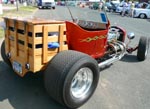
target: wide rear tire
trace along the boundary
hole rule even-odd
[[[58,102],[65,106],[69,108],[77,108],[84,104],[90,98],[94,92],[97,86],[99,79],[99,71],[97,62],[94,59],[87,55],[79,52],[73,51],[63,51],[58,54],[50,61],[44,74],[44,81],[45,87],[49,95]]]
[[[11,66],[11,64],[7,56],[6,57],[5,48],[5,39],[2,43],[1,48],[1,54],[2,58],[7,65]]]
[[[141,37],[139,41],[138,49],[137,54],[137,59],[140,61],[144,61],[146,59],[149,49],[149,45],[150,39],[146,37]]]

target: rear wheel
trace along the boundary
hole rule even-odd
[[[138,16],[142,19],[146,18],[146,15],[143,13],[142,13]]]
[[[69,108],[77,108],[84,104],[92,95],[96,89],[99,78],[99,71],[97,62],[89,56],[79,52],[73,51],[63,51],[54,57],[50,62],[45,72],[44,77],[44,81],[45,87],[49,95],[54,99],[60,103],[64,105]]]
[[[149,45],[150,39],[146,37],[141,37],[139,41],[138,49],[137,54],[137,59],[140,61],[144,61],[146,58],[148,53],[149,47]]]
[[[5,41],[3,41],[1,47],[1,54],[2,58],[7,65],[11,66],[11,64],[8,58],[5,53]]]

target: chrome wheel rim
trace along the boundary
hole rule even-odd
[[[149,42],[147,40],[146,46],[145,57],[147,56],[149,47]]]
[[[145,57],[146,57],[148,53],[148,49],[146,49],[145,53]]]
[[[78,98],[84,97],[88,92],[89,91],[93,81],[93,72],[90,68],[86,67],[79,69],[75,75],[74,76],[71,83],[71,88],[70,90],[73,97]]]

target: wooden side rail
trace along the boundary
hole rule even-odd
[[[20,72],[16,72],[18,75],[23,76],[29,71],[36,73],[38,71],[43,70],[46,66],[47,63],[58,53],[63,50],[67,50],[68,48],[67,42],[66,39],[66,27],[65,22],[59,21],[54,21],[35,19],[30,19],[12,18],[4,18],[4,20],[6,24],[5,37],[6,53],[10,53],[11,55],[10,60],[12,64],[12,66],[14,61],[20,64],[21,66],[22,71]],[[54,42],[59,44],[59,47],[55,48],[48,48],[48,44],[52,42]],[[26,67],[27,63],[29,66],[29,68]]]

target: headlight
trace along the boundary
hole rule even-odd
[[[132,32],[131,32],[127,34],[127,36],[130,40],[135,38],[135,34]]]

